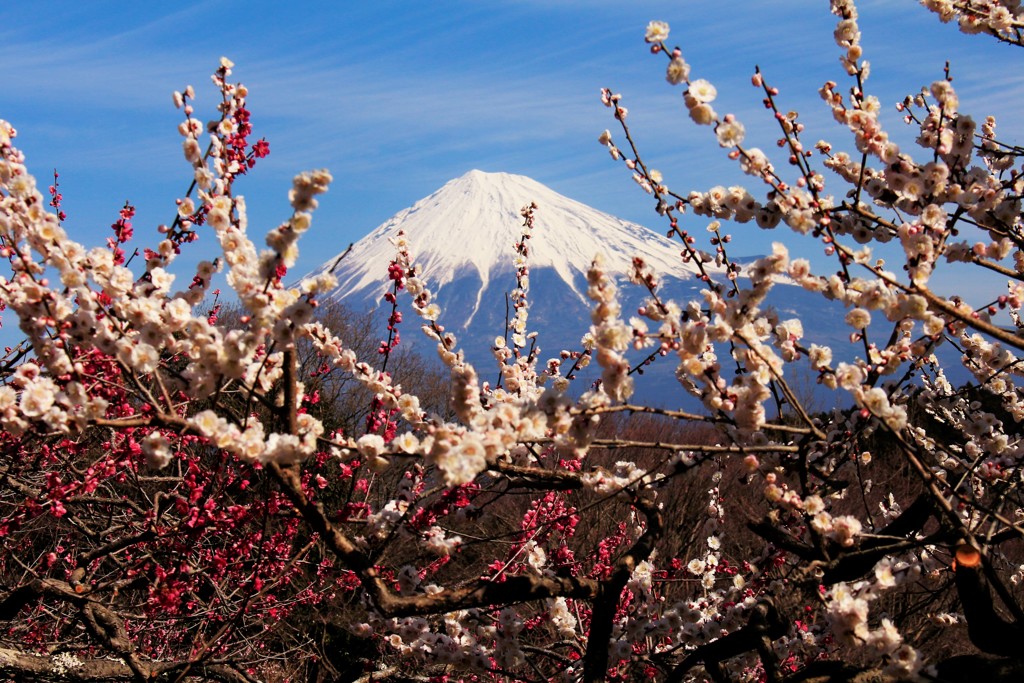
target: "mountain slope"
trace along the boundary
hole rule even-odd
[[[658,272],[684,275],[690,272],[679,260],[680,245],[642,226],[619,219],[561,195],[526,176],[473,170],[392,217],[356,244],[346,256],[336,255],[311,274],[330,271],[339,279],[338,298],[369,303],[383,295],[388,283],[383,279],[396,248],[388,240],[403,228],[422,277],[437,294],[442,305],[456,315],[465,328],[487,302],[484,297],[498,278],[507,284],[512,272],[513,247],[522,234],[521,208],[534,201],[538,206],[529,259],[531,271],[551,271],[584,305],[586,301],[582,280],[596,253],[604,254],[611,270],[625,274],[633,256],[640,256]],[[453,284],[465,285],[466,277],[475,282],[476,296],[469,301],[460,300],[458,314],[446,301],[445,291]]]
[[[609,272],[619,274],[623,318],[629,318],[648,294],[644,288],[623,282],[634,255],[640,255],[659,277],[664,295],[681,303],[700,298],[704,283],[695,276],[696,268],[680,260],[680,245],[640,225],[626,222],[563,196],[525,176],[471,171],[392,217],[350,248],[330,259],[309,275],[331,271],[340,282],[331,297],[357,310],[377,310],[387,315],[391,307],[382,300],[389,286],[387,268],[397,251],[389,240],[404,230],[414,262],[443,312],[438,322],[456,334],[468,360],[489,380],[494,364],[490,349],[496,336],[503,336],[510,314],[507,293],[515,287],[514,245],[522,235],[522,206],[537,203],[529,253],[530,281],[528,332],[537,331],[541,360],[557,356],[562,349],[581,350],[580,339],[589,329],[591,302],[586,299],[586,273],[596,253],[604,255]],[[803,318],[807,340],[841,348],[849,335],[842,306],[822,307],[820,296],[781,281],[768,298],[784,317]],[[676,359],[671,355],[644,369],[645,381],[638,383],[638,399],[669,407],[696,407],[674,378]],[[420,325],[410,316],[402,340],[432,355],[434,343],[423,345],[418,334],[411,333]],[[585,388],[597,373],[593,365],[576,383]],[[631,353],[631,362],[641,362],[648,352]],[[410,315],[408,299],[399,297],[400,308]],[[710,274],[724,276],[724,270],[708,264]]]

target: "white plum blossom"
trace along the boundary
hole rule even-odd
[[[704,79],[698,79],[689,83],[689,87],[687,92],[687,96],[699,104],[708,104],[716,99],[717,95],[717,89],[708,81]]]
[[[161,432],[154,431],[145,436],[142,440],[142,450],[149,465],[157,469],[161,469],[167,466],[172,460],[172,455],[168,439]]]
[[[731,117],[731,115],[727,115],[723,121],[717,125],[715,131],[720,146],[727,148],[735,147],[743,142],[745,131],[743,125]]]
[[[669,33],[669,26],[666,22],[660,21],[652,21],[647,25],[645,39],[647,43],[658,43],[667,40]]]
[[[666,79],[670,84],[677,85],[686,82],[689,77],[690,71],[690,66],[680,57],[675,57],[670,62],[667,68],[666,75]]]

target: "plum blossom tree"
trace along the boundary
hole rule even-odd
[[[643,160],[619,94],[601,93],[620,129],[599,139],[647,193],[706,287],[698,301],[674,300],[644,261],[635,258],[628,280],[648,293],[646,303],[626,320],[617,296],[622,283],[596,256],[588,277],[593,319],[578,348],[545,360],[529,325],[529,239],[543,224],[543,207],[525,206],[522,238],[509,248],[518,276],[509,331],[493,344],[502,382],[489,387],[466,361],[401,232],[394,237],[387,337],[366,358],[315,312],[334,284],[329,274],[290,287],[285,280],[330,174],[322,170],[298,175],[288,196],[292,212],[258,250],[249,235],[245,202],[235,185],[270,149],[253,134],[244,86],[230,82],[233,64],[224,58],[215,74],[218,116],[208,125],[197,118],[193,88],[174,94],[191,184],[157,243],[131,268],[132,206],[124,205],[107,245],[88,249],[65,234],[56,179],[48,200],[29,173],[10,124],[0,121],[0,253],[11,267],[0,283],[0,299],[27,337],[0,365],[0,674],[12,680],[521,680],[892,680],[905,678],[1019,675],[1021,547],[1021,327],[1024,263],[1021,148],[998,141],[993,118],[978,122],[961,112],[948,74],[897,105],[917,133],[918,159],[892,141],[878,119],[881,103],[869,93],[854,4],[832,0],[846,86],[826,82],[820,94],[853,145],[807,144],[804,126],[760,70],[751,79],[778,125],[782,165],[746,142],[743,123],[714,109],[717,92],[669,43],[669,25],[652,21],[645,36],[696,125],[704,125],[761,191],[735,186],[680,193]],[[431,409],[387,370],[404,306],[418,316],[452,378],[448,415]],[[782,318],[764,299],[783,277],[847,311],[851,347],[835,350],[806,342],[803,321]],[[832,265],[822,273],[780,245],[747,269],[730,260],[723,220],[819,242]],[[1017,2],[928,2],[941,18],[1019,46],[1022,14]],[[700,414],[631,403],[642,364],[675,362],[681,389],[702,400]],[[349,377],[372,396],[366,418],[338,429],[318,391],[327,372]],[[931,287],[939,272],[988,273],[1002,282],[988,301],[970,302]],[[219,325],[201,304],[222,266],[243,312],[234,327]],[[803,367],[851,407],[825,414],[809,410],[790,380]],[[170,269],[178,253],[217,240],[217,253],[179,290]],[[946,658],[932,643],[965,630],[972,647],[965,658]],[[577,370],[594,360],[601,372],[593,387],[574,387]],[[974,379],[955,388],[946,376],[952,354]],[[707,252],[691,228],[709,218]]]

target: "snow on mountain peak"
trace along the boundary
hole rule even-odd
[[[338,254],[310,274],[332,271],[339,280],[337,297],[377,298],[385,291],[387,268],[396,251],[389,239],[404,229],[413,258],[425,282],[435,291],[463,276],[475,273],[482,283],[479,291],[484,292],[495,274],[511,270],[515,244],[523,233],[521,209],[532,202],[537,204],[529,258],[531,268],[550,268],[583,300],[577,285],[598,252],[605,256],[608,269],[625,274],[633,256],[641,256],[657,273],[679,275],[694,269],[680,261],[680,245],[640,225],[624,221],[566,197],[525,176],[472,170],[389,219],[355,244],[347,255]]]

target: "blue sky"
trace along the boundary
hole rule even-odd
[[[256,137],[267,136],[272,152],[239,187],[250,205],[250,228],[258,238],[288,214],[287,193],[292,175],[302,170],[327,166],[336,179],[304,241],[296,273],[305,273],[400,210],[472,168],[524,174],[604,211],[663,230],[649,200],[596,142],[599,132],[615,124],[597,96],[604,85],[624,94],[633,131],[650,165],[661,170],[672,189],[690,190],[743,180],[706,129],[690,125],[677,88],[664,82],[665,59],[648,54],[642,35],[649,19],[667,20],[696,77],[709,78],[719,89],[718,112],[734,112],[747,126],[747,143],[772,151],[776,133],[748,79],[756,63],[781,91],[780,103],[801,113],[811,139],[824,138],[848,148],[847,135],[835,125],[816,92],[827,78],[844,83],[827,3],[802,0],[649,0],[642,2],[564,0],[292,3],[253,1],[143,3],[75,2],[8,3],[0,12],[0,116],[15,125],[30,168],[42,180],[59,168],[70,234],[90,246],[101,243],[126,198],[139,207],[135,223],[138,247],[156,242],[155,225],[169,221],[189,179],[176,128],[182,115],[172,107],[171,92],[193,83],[203,118],[212,118],[215,95],[208,78],[222,54],[237,62],[233,78],[248,85]],[[892,105],[906,94],[941,77],[944,61],[950,59],[964,112],[999,115],[1003,136],[1019,143],[1024,87],[1023,53],[982,37],[965,36],[910,0],[859,2],[864,49],[874,71],[868,87],[886,105],[890,129],[903,127]],[[764,253],[773,239],[791,241],[788,233],[736,229],[734,253]],[[795,252],[816,255],[821,247],[809,243]]]

